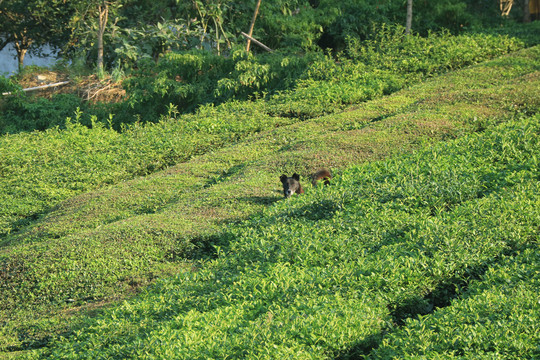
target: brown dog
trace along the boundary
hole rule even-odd
[[[313,174],[311,178],[312,178],[312,186],[316,186],[318,181],[323,180],[324,180],[324,185],[328,185],[330,184],[330,180],[332,176],[329,170],[325,169],[320,169],[320,170]]]

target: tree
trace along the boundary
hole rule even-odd
[[[254,26],[259,10],[261,2],[261,0],[258,0],[256,6],[253,16],[248,34],[251,37],[253,33]],[[246,51],[249,52],[250,48],[251,42],[250,38],[247,39]]]
[[[103,60],[103,38],[108,19],[109,9],[109,5],[106,1],[102,1],[98,6],[98,12],[99,16],[98,21],[97,44],[98,44],[97,67],[98,76],[102,78],[104,73]]]
[[[531,18],[529,0],[523,0],[523,22],[525,22],[526,23],[531,21]]]
[[[509,16],[511,10],[515,2],[514,0],[499,0],[499,6],[501,11],[501,15],[504,16]],[[530,22],[531,20],[530,7],[530,0],[524,0],[520,2],[522,6],[523,14],[522,21],[525,22]]]
[[[96,45],[97,54],[96,65],[98,76],[102,76],[104,72],[104,43],[108,28],[113,37],[117,26],[116,25],[119,20],[119,9],[123,6],[124,0],[79,0],[75,2],[75,11],[70,23],[72,38],[71,44],[79,46],[85,50],[89,50]],[[114,23],[110,23],[110,18],[114,18]]]
[[[63,24],[69,16],[71,7],[63,2],[66,0],[0,0],[0,50],[9,44],[13,42],[17,55],[20,72],[22,70],[25,56],[29,50],[38,51],[40,46],[49,43],[55,45],[59,43],[64,31]]]
[[[407,35],[410,34],[411,29],[412,25],[412,14],[413,0],[407,0],[407,5],[406,24],[406,28],[405,32]]]
[[[218,54],[220,54],[220,43],[224,41],[220,39],[220,34],[222,35],[229,49],[232,45],[228,39],[226,31],[223,29],[224,17],[226,15],[229,1],[218,0],[206,1],[204,2],[200,0],[193,0],[193,4],[200,18],[200,23],[203,30],[201,37],[201,47],[203,46],[208,29],[211,21],[213,23],[215,32],[215,37],[214,41]]]
[[[500,0],[499,5],[500,5],[501,15],[504,16],[508,16],[510,12],[514,2],[514,0]]]

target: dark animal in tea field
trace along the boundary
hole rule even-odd
[[[283,189],[284,197],[288,198],[294,194],[303,194],[304,191],[300,183],[300,174],[294,173],[290,178],[286,175],[281,175],[280,180],[283,185]],[[326,169],[322,169],[314,173],[311,177],[313,186],[316,186],[319,181],[324,180],[324,184],[328,185],[331,177],[331,173]]]

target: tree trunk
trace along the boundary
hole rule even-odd
[[[28,49],[21,48],[20,50],[18,46],[16,46],[17,55],[18,59],[18,72],[21,73],[24,67],[24,60],[27,50]]]
[[[412,12],[413,0],[407,0],[407,6],[406,23],[406,27],[405,31],[406,35],[409,35],[411,30],[412,24]]]
[[[529,0],[523,0],[523,22],[527,23],[531,21],[531,18]]]
[[[99,13],[99,24],[97,44],[98,44],[97,67],[98,77],[102,78],[104,74],[103,57],[103,38],[108,18],[108,10],[109,10],[107,2],[103,1],[102,5],[100,5],[98,9]]]
[[[15,39],[14,44],[16,50],[18,61],[18,69],[19,73],[23,70],[24,66],[24,59],[27,52],[31,44],[31,43],[25,35],[24,33],[19,35],[15,35]]]
[[[220,45],[219,30],[217,21],[214,19],[215,28],[216,36],[216,45],[218,56],[220,55]]]
[[[255,21],[259,11],[260,3],[261,5],[261,0],[258,0],[256,6],[250,27],[248,34],[251,38],[252,37]],[[246,51],[249,52],[251,43],[251,41],[248,37]]]

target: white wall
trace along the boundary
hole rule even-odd
[[[18,69],[18,61],[16,57],[16,52],[14,46],[10,44],[0,51],[0,76],[8,76],[12,75],[16,73]],[[49,54],[47,57],[43,58],[38,57],[31,54],[27,53],[24,59],[24,65],[27,66],[27,65],[50,66],[54,64],[56,60],[55,56],[51,55],[51,51],[48,45],[42,48],[44,54]]]

